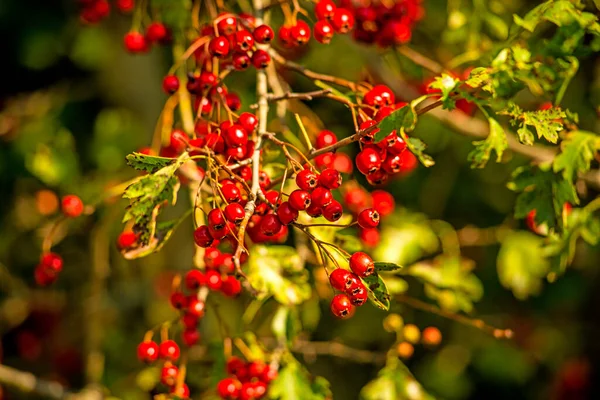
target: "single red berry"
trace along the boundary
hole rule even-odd
[[[339,152],[334,155],[334,158],[331,167],[339,172],[348,174],[352,173],[353,168],[353,164],[351,159],[348,155],[344,153]]]
[[[242,289],[240,281],[233,276],[229,275],[222,283],[221,290],[223,294],[229,297],[234,297],[240,294]]]
[[[215,208],[210,211],[207,216],[207,221],[209,226],[211,226],[216,230],[221,230],[226,225],[226,221],[222,211],[218,208]]]
[[[390,174],[394,174],[400,172],[402,168],[402,159],[400,155],[396,155],[391,154],[387,155],[381,166],[381,167],[386,173]]]
[[[222,36],[212,38],[209,44],[208,48],[211,55],[218,58],[224,58],[229,54],[230,46],[229,42],[226,37]]]
[[[206,284],[208,288],[214,291],[216,291],[220,289],[222,285],[222,277],[220,273],[220,272],[212,270],[208,270],[205,275],[206,279]]]
[[[334,29],[328,21],[324,20],[320,20],[315,23],[314,28],[314,35],[315,39],[320,43],[325,44],[329,44],[333,37],[334,33]]]
[[[44,287],[53,284],[58,278],[58,274],[55,272],[47,268],[42,265],[38,265],[34,271],[34,278],[37,285]]]
[[[235,35],[235,48],[237,51],[244,52],[251,50],[254,45],[254,38],[252,34],[247,30],[243,29],[236,32]]]
[[[244,208],[238,203],[229,203],[224,209],[224,214],[227,220],[237,225],[241,223],[244,218],[245,214]]]
[[[333,202],[333,196],[330,190],[321,186],[317,186],[311,194],[311,206],[322,208],[327,206]]]
[[[243,382],[242,385],[239,396],[239,400],[254,400],[256,399],[256,395],[255,390],[253,383],[249,382]]]
[[[266,383],[259,380],[260,381],[255,381],[251,383],[254,387],[254,399],[260,399],[264,397],[266,393],[268,388]]]
[[[296,25],[292,26],[290,30],[290,35],[292,39],[296,46],[301,46],[306,44],[310,39],[311,33],[309,25],[304,21],[298,19]]]
[[[332,152],[326,152],[315,157],[315,163],[320,169],[324,168],[328,168],[332,166],[333,163],[335,158],[335,154]]]
[[[279,232],[282,227],[282,223],[276,215],[272,214],[268,214],[261,218],[259,227],[262,234],[266,236],[272,236]]]
[[[146,28],[146,39],[151,43],[163,42],[168,38],[169,34],[167,27],[163,23],[157,22],[153,22]]]
[[[138,32],[127,32],[124,37],[124,43],[125,47],[129,52],[134,53],[138,53],[145,52],[149,49],[148,43],[144,35]]]
[[[199,321],[199,317],[195,315],[184,313],[184,314],[181,319],[181,320],[183,324],[186,329],[195,329],[197,326]]]
[[[385,170],[381,169],[379,170],[374,172],[367,175],[366,178],[369,183],[374,186],[383,184],[388,181],[389,176],[388,174]]]
[[[188,347],[190,347],[196,344],[197,344],[201,337],[200,332],[195,328],[191,328],[193,329],[187,328],[189,329],[185,329],[182,333],[182,340],[184,344]]]
[[[189,139],[187,135],[183,130],[179,129],[174,129],[170,135],[170,147],[174,149],[178,153],[183,152],[187,147]]]
[[[297,189],[292,192],[289,197],[289,203],[291,207],[299,211],[306,210],[311,204],[311,196],[309,192],[301,189]]]
[[[247,372],[245,367],[245,363],[239,358],[235,356],[228,358],[226,366],[226,370],[228,374],[237,376],[239,379],[239,376],[243,369],[243,377],[247,376]]]
[[[406,143],[402,138],[398,136],[395,141],[392,145],[387,147],[387,151],[391,154],[396,155],[400,155],[405,151],[407,147]]]
[[[215,261],[215,267],[217,267],[222,273],[229,274],[233,273],[235,270],[235,266],[233,260],[233,255],[229,253],[222,253]]]
[[[355,21],[353,14],[349,11],[345,9],[338,8],[336,9],[332,20],[332,24],[336,32],[341,33],[346,33],[350,31],[354,26]]]
[[[235,52],[232,56],[232,64],[235,70],[240,71],[246,70],[250,65],[251,64],[251,60],[249,56],[245,53]]]
[[[358,216],[358,225],[362,228],[366,229],[367,228],[374,228],[379,225],[380,217],[379,213],[373,208],[368,208],[361,211]]]
[[[65,216],[73,218],[80,216],[83,213],[84,205],[82,201],[78,196],[74,195],[67,195],[62,198],[61,207],[62,211]]]
[[[137,351],[137,355],[139,360],[146,363],[150,363],[156,361],[159,355],[159,346],[153,341],[144,341],[138,345]]]
[[[271,58],[269,54],[265,51],[261,49],[259,49],[255,51],[254,52],[251,59],[252,63],[256,69],[263,69],[267,67],[270,63],[271,62]]]
[[[278,373],[277,369],[273,368],[269,364],[263,373],[260,379],[260,381],[267,383],[267,384],[272,381],[277,377]]]
[[[182,309],[187,306],[187,298],[182,292],[176,291],[178,292],[173,292],[170,297],[170,302],[173,307],[178,310]]]
[[[333,315],[338,318],[343,319],[351,318],[355,311],[355,307],[352,304],[349,297],[345,294],[337,294],[332,300],[330,305],[330,309]]]
[[[350,296],[350,300],[353,306],[362,306],[367,301],[368,297],[368,293],[366,288],[364,285],[360,285],[358,289],[354,291],[354,293]]]
[[[225,201],[229,203],[236,202],[238,202],[241,198],[240,190],[239,189],[235,184],[231,183],[226,183],[228,184],[224,184],[221,188],[221,192]]]
[[[117,246],[121,249],[127,249],[133,247],[137,240],[137,236],[134,232],[130,231],[124,231],[119,234],[117,241]]]
[[[342,177],[340,173],[336,170],[332,168],[327,168],[320,173],[319,178],[319,183],[320,185],[329,189],[336,189],[340,187],[342,183]]]
[[[366,229],[360,229],[359,235],[359,239],[363,242],[362,243],[369,247],[372,247],[376,246],[379,242],[380,238],[380,234],[377,228],[368,228]]]
[[[366,277],[372,274],[375,268],[374,263],[370,256],[363,252],[356,252],[350,257],[349,262],[350,269],[359,277]]]
[[[258,361],[253,361],[247,364],[248,377],[251,379],[254,378],[260,379],[263,374],[268,366],[262,361],[256,360]]]
[[[323,212],[323,208],[313,204],[312,204],[305,210],[307,214],[313,218],[317,218],[321,216]]]
[[[135,5],[135,0],[117,0],[115,4],[118,10],[123,13],[128,13],[130,12],[134,9]]]
[[[194,232],[194,240],[196,244],[200,247],[206,248],[211,246],[214,241],[214,239],[210,234],[208,226],[202,225],[197,228]]]
[[[319,0],[315,6],[315,14],[318,20],[332,20],[335,14],[337,8],[335,4],[332,0]]]
[[[229,35],[234,34],[237,29],[237,21],[234,15],[229,14],[228,16],[222,15],[218,16],[219,21],[216,25],[220,35],[225,35],[225,36]]]
[[[53,252],[49,252],[42,255],[40,262],[40,266],[47,270],[51,271],[55,273],[59,273],[63,267],[63,260],[61,256]]]
[[[239,393],[242,386],[241,382],[239,380],[232,378],[225,378],[218,382],[217,387],[217,392],[220,397],[225,400],[235,400],[239,398]]]
[[[244,112],[240,114],[240,115],[237,122],[239,124],[246,130],[246,132],[250,133],[254,131],[258,125],[258,120],[255,114],[253,114],[248,112]]]
[[[170,362],[166,362],[163,367],[161,371],[161,382],[165,385],[170,386],[174,386],[176,382],[177,376],[179,371],[177,367]]]
[[[180,355],[180,351],[179,347],[175,341],[171,340],[167,340],[160,343],[159,349],[159,354],[160,358],[167,359],[172,361],[176,361]]]
[[[245,166],[241,168],[240,167],[238,174],[240,177],[246,181],[250,181],[252,178],[252,168],[249,166]]]
[[[352,273],[350,271],[340,268],[336,268],[329,276],[329,280],[333,288],[337,290],[345,292],[353,283],[352,277]]]
[[[238,111],[241,107],[242,105],[241,100],[238,94],[231,92],[226,94],[225,98],[227,107],[232,111]]]
[[[277,215],[282,224],[287,225],[293,222],[297,219],[299,214],[297,210],[290,205],[289,200],[280,204],[277,210]]]
[[[212,72],[204,71],[203,71],[198,78],[198,82],[201,90],[206,90],[210,89],[216,85],[218,81],[218,77],[214,74]]]
[[[274,37],[274,32],[272,28],[270,26],[266,25],[260,25],[254,29],[253,34],[254,38],[257,43],[264,44],[270,43]]]
[[[205,311],[205,302],[201,300],[200,300],[195,296],[191,296],[188,300],[187,309],[187,314],[193,315],[199,318],[203,318]]]
[[[164,77],[162,86],[164,91],[168,94],[171,95],[175,93],[179,89],[180,83],[178,77],[174,75],[168,75]]]
[[[192,270],[188,271],[185,277],[185,284],[188,289],[193,290],[198,290],[202,286],[206,284],[206,278],[203,272],[197,269]]]
[[[221,253],[219,249],[214,247],[211,247],[206,249],[205,250],[204,258],[203,258],[207,268],[216,268],[216,263],[221,254]]]
[[[330,222],[334,222],[340,219],[343,214],[343,208],[341,204],[337,201],[333,200],[330,204],[323,208],[322,212],[324,217]]]
[[[381,165],[382,160],[379,153],[375,150],[371,148],[364,148],[356,157],[356,165],[359,171],[365,175],[378,171]]]
[[[283,47],[289,48],[294,47],[294,42],[291,36],[291,31],[290,27],[285,26],[281,26],[278,32],[278,38],[280,42],[285,46]]]
[[[316,174],[309,169],[304,169],[297,174],[295,179],[296,183],[300,189],[307,191],[311,191],[317,187],[318,182],[318,178]]]
[[[350,286],[346,289],[345,293],[349,296],[351,296],[361,291],[361,289],[365,287],[363,283],[359,277],[354,273],[351,273],[350,278],[351,282]]]

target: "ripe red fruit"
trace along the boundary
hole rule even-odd
[[[268,189],[270,187],[271,183],[270,177],[266,171],[259,171],[259,177],[258,175],[259,180],[260,188],[264,190]],[[275,201],[271,201],[271,203],[276,203],[276,198]]]
[[[374,263],[370,256],[363,252],[356,252],[350,257],[349,262],[350,269],[359,277],[367,277],[373,273],[375,268]]]
[[[179,310],[187,306],[187,297],[181,292],[173,292],[170,297],[170,302],[171,304],[174,308]]]
[[[212,270],[208,270],[205,275],[206,279],[206,284],[208,288],[214,291],[216,291],[220,289],[222,285],[222,278],[220,273],[216,271]]]
[[[301,189],[298,189],[293,191],[290,195],[288,200],[291,207],[299,211],[306,210],[311,204],[311,196],[309,192]]]
[[[182,340],[185,345],[189,347],[190,347],[196,344],[200,339],[200,335],[199,331],[195,328],[186,328],[182,333]]]
[[[254,45],[254,38],[252,34],[247,30],[243,29],[236,32],[235,35],[235,48],[237,51],[244,52],[251,50]]]
[[[277,369],[273,368],[269,364],[261,376],[260,381],[267,383],[267,384],[272,381],[277,377],[278,373]]]
[[[296,183],[300,189],[307,191],[311,191],[317,187],[318,181],[318,176],[309,169],[304,169],[297,174],[295,179]]]
[[[272,236],[279,232],[282,226],[281,222],[277,216],[273,214],[268,214],[261,218],[259,228],[261,233],[266,236]]]
[[[251,60],[249,56],[245,53],[235,52],[232,56],[232,64],[235,70],[240,71],[246,70],[250,65],[251,64]]]
[[[400,172],[402,168],[402,159],[400,155],[397,155],[389,154],[385,159],[382,164],[382,168],[386,173],[390,174],[394,174]]]
[[[290,204],[288,200],[280,205],[277,210],[277,215],[282,224],[287,225],[293,222],[298,218],[299,212],[294,208]]]
[[[157,22],[153,22],[146,28],[146,38],[150,43],[163,42],[168,38],[169,34],[167,27],[163,23]]]
[[[224,208],[224,214],[227,220],[237,225],[241,223],[244,218],[245,214],[244,208],[238,203],[231,203]]]
[[[260,25],[254,29],[253,34],[254,38],[257,43],[262,44],[270,43],[274,37],[274,33],[272,28],[270,26],[266,25]]]
[[[162,86],[164,91],[168,94],[171,95],[175,93],[179,89],[180,83],[178,77],[174,75],[168,75],[164,77]]]
[[[320,43],[325,44],[329,44],[334,34],[334,29],[328,21],[324,20],[320,20],[315,23],[314,28],[314,35],[315,39]]]
[[[267,391],[267,385],[265,382],[259,381],[254,381],[256,382],[252,382],[252,383],[254,387],[254,399],[259,399],[263,398]]]
[[[225,218],[222,211],[218,208],[215,208],[210,211],[207,216],[207,221],[208,223],[213,229],[218,230],[222,229],[225,226],[226,222]]]
[[[359,238],[363,243],[364,244],[369,247],[373,247],[377,245],[378,244],[380,239],[380,235],[379,231],[375,228],[370,228],[366,229],[360,229],[359,236]]]
[[[226,37],[222,36],[212,38],[209,44],[208,48],[211,55],[218,58],[224,58],[229,54],[230,46],[229,42]]]
[[[329,280],[333,288],[340,291],[345,291],[349,288],[352,283],[352,274],[350,271],[340,268],[336,268],[329,276]]]
[[[235,93],[231,92],[232,93],[227,93],[225,97],[227,107],[232,111],[238,111],[241,107],[242,105],[240,97]]]
[[[227,145],[232,147],[245,146],[248,140],[248,135],[244,128],[241,125],[235,124],[228,128],[225,132],[224,139]]]
[[[346,33],[350,31],[354,26],[355,20],[353,14],[349,11],[345,9],[338,8],[335,12],[332,20],[332,24],[337,33]]]
[[[219,396],[223,399],[228,400],[234,400],[239,398],[239,393],[242,386],[241,382],[239,380],[232,378],[225,378],[218,382],[217,387],[217,392]]]
[[[253,114],[248,112],[244,112],[240,114],[237,123],[240,125],[244,128],[246,132],[250,133],[254,131],[258,125],[258,120],[255,114]]]
[[[319,183],[320,185],[329,189],[336,189],[340,187],[342,183],[342,177],[340,173],[336,170],[332,168],[328,168],[323,170],[319,176]]]
[[[285,46],[283,47],[289,48],[294,47],[294,43],[292,38],[291,37],[291,30],[290,28],[285,26],[281,26],[278,32],[278,38],[280,42]]]
[[[322,212],[324,217],[330,222],[334,222],[340,219],[343,214],[343,208],[341,204],[337,201],[333,200],[330,204],[323,208]]]
[[[172,361],[176,361],[180,355],[180,351],[179,347],[175,341],[171,340],[167,340],[160,343],[159,349],[159,354],[160,358],[167,359]]]
[[[220,35],[225,35],[225,36],[233,34],[237,29],[237,21],[234,15],[229,14],[228,16],[220,15],[218,16],[219,21],[217,24],[217,29]]]
[[[241,282],[233,276],[229,275],[226,279],[222,281],[221,290],[223,294],[229,297],[234,297],[241,293],[242,288],[241,286]]]
[[[63,260],[61,256],[55,253],[49,252],[50,253],[43,254],[40,261],[40,267],[58,274],[62,270],[63,266]]]
[[[197,228],[194,232],[194,240],[196,244],[200,247],[206,248],[211,246],[214,240],[209,231],[208,226],[202,225]]]
[[[256,395],[254,384],[250,382],[244,382],[242,385],[239,396],[239,400],[253,400],[257,398]]]
[[[189,140],[189,138],[183,130],[179,129],[174,129],[170,135],[170,147],[174,149],[177,153],[181,153],[187,148],[187,144]]]
[[[124,37],[124,43],[126,50],[132,53],[137,53],[146,52],[148,49],[148,43],[144,35],[138,32],[127,32]]]
[[[248,377],[251,379],[256,378],[260,379],[263,374],[268,366],[262,361],[256,360],[258,361],[253,361],[247,364]]]
[[[224,184],[221,188],[221,192],[225,201],[229,203],[236,202],[240,200],[241,196],[239,188],[234,184],[232,183],[226,183],[228,184]]]
[[[371,148],[364,148],[356,157],[356,165],[359,171],[365,175],[370,174],[379,170],[382,161],[379,153],[375,150]]]
[[[352,173],[353,165],[352,161],[348,155],[344,153],[336,153],[334,156],[333,162],[331,166],[334,169],[342,173],[346,173],[348,174]]]
[[[331,311],[334,316],[341,319],[345,319],[349,318],[353,315],[355,311],[355,307],[351,303],[350,298],[345,294],[337,294],[332,300],[330,306]]]
[[[321,216],[323,211],[322,207],[317,206],[317,205],[312,204],[305,210],[307,214],[313,218],[317,218]]]
[[[135,1],[133,0],[117,0],[115,4],[118,10],[123,13],[128,13],[132,11],[134,9],[135,5]]]
[[[138,345],[137,352],[138,359],[143,362],[148,363],[154,362],[158,358],[159,352],[159,346],[153,341],[144,341]]]
[[[134,232],[130,231],[127,231],[120,233],[117,240],[117,246],[121,249],[126,249],[130,248],[135,244],[137,240],[137,236]]]
[[[55,282],[58,278],[58,274],[50,269],[46,268],[42,265],[38,265],[34,271],[34,278],[37,285],[42,287],[50,285]]]
[[[78,196],[74,195],[67,195],[62,198],[61,207],[63,214],[67,217],[75,218],[81,215],[84,209],[84,205],[82,201]]]
[[[332,20],[335,14],[337,8],[335,4],[332,0],[319,0],[315,6],[315,14],[318,20]]]
[[[234,375],[240,378],[240,375],[247,376],[247,372],[245,369],[245,363],[239,358],[235,356],[228,358],[226,366],[226,370],[228,374]],[[243,374],[242,372],[243,369]]]
[[[261,49],[259,49],[255,51],[254,52],[251,59],[252,63],[256,69],[263,69],[267,67],[270,63],[271,62],[271,58],[269,54],[265,51]]]
[[[178,367],[169,362],[166,362],[163,367],[161,371],[161,382],[167,386],[171,386],[175,385],[177,376],[178,374]]]
[[[191,295],[188,301],[187,310],[187,314],[193,315],[199,318],[203,318],[205,311],[205,305],[204,301],[200,300],[196,297]]]
[[[188,271],[185,277],[185,284],[188,289],[193,290],[198,290],[202,286],[206,284],[206,278],[202,271],[195,269]]]
[[[330,190],[321,186],[317,186],[311,194],[311,206],[322,208],[327,206],[333,202],[333,196]]]
[[[364,210],[359,213],[357,221],[359,226],[364,229],[369,228],[374,228],[379,225],[380,217],[379,213],[373,208],[369,208]]]
[[[368,293],[366,288],[364,285],[360,285],[357,290],[356,289],[350,297],[350,300],[353,306],[362,306],[367,301],[368,297]]]
[[[306,44],[310,39],[311,32],[310,28],[306,22],[299,19],[296,24],[290,28],[290,36],[292,40],[296,46],[301,46]]]

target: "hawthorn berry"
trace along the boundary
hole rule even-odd
[[[278,38],[281,43],[287,48],[290,48],[294,46],[294,44],[293,40],[291,36],[291,30],[289,27],[285,26],[281,26],[278,32]]]
[[[318,181],[318,176],[309,169],[304,169],[297,174],[295,179],[296,183],[300,189],[307,191],[311,191],[317,187]]]
[[[379,152],[371,148],[364,148],[356,157],[356,165],[359,171],[365,175],[370,174],[379,170],[382,161]]]
[[[257,49],[253,54],[251,59],[253,66],[257,69],[263,69],[267,67],[270,63],[271,62],[271,58],[269,54],[265,51],[261,49]]]
[[[254,131],[258,125],[258,120],[255,114],[253,114],[248,112],[245,112],[241,113],[237,121],[238,124],[242,126],[245,130],[246,132],[250,133]]]
[[[329,280],[333,288],[340,291],[345,291],[351,286],[353,282],[352,278],[352,274],[350,271],[340,268],[336,268],[329,276]]]
[[[272,214],[268,214],[261,218],[260,227],[260,232],[266,236],[272,236],[279,232],[282,227],[282,223],[276,215]]]
[[[170,391],[170,393],[182,398],[187,398],[191,395],[190,394],[189,388],[187,384],[183,384],[181,387],[173,386]]]
[[[362,306],[367,301],[368,297],[368,293],[366,288],[364,285],[360,285],[357,290],[354,291],[350,297],[350,300],[353,306]]]
[[[197,316],[195,317],[201,318],[204,316],[205,310],[205,303],[203,300],[199,300],[198,298],[194,296],[190,296],[190,298],[187,303],[187,307],[186,311],[187,314]]]
[[[307,43],[310,39],[311,32],[310,28],[306,22],[299,19],[296,24],[290,28],[290,35],[291,39],[295,44],[297,46],[301,46]]]
[[[257,398],[255,388],[253,383],[249,382],[243,382],[240,390],[239,399],[242,400],[253,400]]]
[[[388,179],[389,175],[386,171],[382,170],[378,170],[376,171],[371,173],[366,176],[367,180],[370,184],[375,186],[384,184]]]
[[[338,7],[335,11],[332,21],[332,24],[336,32],[341,33],[346,33],[350,31],[354,26],[355,21],[354,17],[350,11]]]
[[[130,231],[125,231],[120,233],[117,239],[117,246],[121,249],[127,249],[131,248],[135,244],[137,240],[137,236],[134,232]]]
[[[151,363],[157,360],[159,353],[159,347],[157,343],[153,341],[144,341],[139,344],[137,350],[137,355],[139,360],[146,363]]]
[[[287,225],[293,222],[298,218],[299,214],[298,210],[297,210],[290,205],[289,200],[280,204],[277,210],[277,216],[282,224]]]
[[[221,274],[217,271],[211,270],[207,271],[206,271],[205,275],[206,279],[206,284],[208,288],[214,291],[216,291],[220,289],[222,285],[222,278]]]
[[[234,400],[239,398],[240,388],[241,390],[242,385],[240,381],[236,379],[232,378],[225,378],[218,382],[217,387],[217,392],[219,396],[223,399],[228,400]]]
[[[150,43],[154,43],[161,42],[165,41],[169,35],[167,27],[163,24],[159,22],[153,22],[146,28],[146,38]]]
[[[301,189],[297,189],[292,192],[289,197],[289,203],[291,207],[299,211],[306,210],[311,204],[311,196],[309,192]]]
[[[332,200],[330,204],[323,208],[322,213],[325,219],[326,219],[331,222],[334,222],[340,219],[343,214],[343,208],[341,204],[337,201],[336,200]]]
[[[58,273],[62,270],[63,266],[63,260],[61,256],[56,253],[50,252],[42,255],[40,262],[40,267],[45,269],[54,273]]]
[[[238,111],[241,107],[242,105],[240,97],[236,93],[230,92],[225,95],[225,99],[227,107],[232,111]]]
[[[251,63],[251,58],[246,53],[236,52],[232,55],[232,64],[235,70],[240,71],[246,70],[250,65]]]
[[[402,159],[400,155],[397,155],[389,154],[385,159],[382,164],[381,167],[386,173],[390,174],[394,174],[400,172],[402,168]]]
[[[160,358],[175,361],[179,358],[180,354],[180,349],[176,342],[172,340],[166,340],[161,342],[159,347],[159,351],[158,353]]]
[[[260,378],[260,381],[263,382],[267,383],[267,384],[272,381],[277,377],[278,373],[277,369],[273,368],[269,364],[263,373]]]
[[[373,273],[375,268],[374,263],[370,256],[363,252],[356,252],[350,257],[349,262],[350,269],[359,277],[367,277]]]
[[[63,197],[61,204],[61,208],[63,213],[66,217],[74,218],[78,217],[82,214],[84,207],[82,200],[78,196],[74,195],[67,195]]]
[[[334,29],[328,21],[324,20],[320,20],[315,23],[314,28],[314,35],[315,39],[320,43],[325,44],[329,44],[334,34]]]
[[[183,152],[187,147],[189,139],[187,135],[183,130],[179,129],[174,129],[170,135],[170,147],[174,149],[178,153]]]
[[[320,207],[316,205],[312,204],[305,210],[307,214],[313,218],[317,218],[321,216],[323,211],[321,207]]]
[[[182,292],[176,291],[171,294],[170,298],[170,302],[172,306],[176,309],[180,310],[186,307],[188,302],[187,303],[187,298]]]
[[[199,321],[199,317],[195,315],[184,313],[184,314],[181,319],[182,324],[183,324],[186,329],[195,329],[197,326]]]
[[[194,240],[197,246],[205,248],[209,247],[213,244],[214,240],[209,231],[209,226],[203,225],[197,228],[194,232]],[[235,204],[237,203],[232,203]]]
[[[349,297],[345,294],[337,294],[332,300],[330,305],[330,309],[333,315],[338,318],[343,319],[351,318],[355,311],[355,307],[353,306]]]
[[[252,34],[247,30],[243,29],[236,32],[235,35],[235,51],[245,52],[251,50],[254,45],[254,38]]]
[[[256,27],[253,32],[253,36],[256,42],[260,44],[266,44],[271,42],[274,37],[274,33],[272,28],[270,26],[266,25],[261,25],[257,27]]]
[[[162,87],[165,92],[166,93],[170,95],[174,94],[179,89],[180,83],[178,77],[174,75],[168,75],[164,77]]]
[[[342,183],[342,177],[340,173],[336,170],[332,168],[326,168],[320,173],[318,181],[320,185],[329,189],[336,189],[340,187]]]
[[[161,381],[164,385],[171,386],[175,385],[177,377],[179,371],[177,367],[170,362],[166,362],[161,370]]]
[[[144,35],[138,32],[127,32],[124,37],[124,43],[125,47],[129,52],[133,53],[137,53],[146,52],[148,49],[148,43]]]
[[[37,285],[42,287],[50,285],[55,282],[58,278],[58,274],[39,264],[34,271],[34,278]]]
[[[185,345],[189,347],[190,347],[196,344],[200,339],[200,334],[197,329],[193,328],[194,329],[187,328],[189,329],[185,329],[182,333],[182,339]]]
[[[376,246],[379,242],[380,238],[380,234],[377,228],[368,228],[366,229],[360,229],[359,234],[359,239],[367,246],[372,247]]]
[[[239,357],[233,356],[228,359],[226,365],[226,370],[229,374],[237,376],[238,378],[242,377],[246,377],[247,375],[245,364]]]
[[[380,217],[379,213],[373,208],[367,208],[359,213],[357,221],[359,226],[364,229],[369,228],[374,228],[379,225]]]
[[[227,220],[237,225],[241,223],[244,218],[245,214],[244,208],[238,203],[229,203],[224,209],[224,214]]]
[[[327,206],[333,202],[333,196],[330,190],[322,186],[318,186],[312,191],[311,196],[311,206],[322,208]]]
[[[266,190],[271,185],[271,181],[269,176],[267,172],[265,171],[259,171],[259,176],[258,176],[261,189]],[[277,201],[277,197],[278,195],[276,191],[270,191],[270,193],[275,193],[277,196],[269,203],[275,204]]]
[[[335,4],[332,0],[319,0],[315,6],[315,14],[318,20],[332,20],[335,14],[337,8]]]
[[[223,294],[229,297],[234,297],[241,293],[242,287],[240,281],[233,276],[229,275],[226,279],[222,281],[222,284],[220,289]]]
[[[229,35],[234,34],[237,29],[237,21],[235,16],[231,15],[221,15],[218,17],[219,21],[217,24],[217,29],[220,35],[225,35],[225,36]]]
[[[131,12],[134,9],[135,5],[135,0],[116,0],[115,4],[118,10],[123,13],[127,13]]]
[[[208,49],[211,55],[218,58],[223,58],[227,56],[229,52],[230,48],[230,44],[226,37],[220,36],[212,39],[209,43]]]
[[[225,201],[229,203],[239,202],[241,198],[241,194],[239,189],[235,184],[231,183],[226,183],[228,184],[224,184],[221,188],[221,192]]]

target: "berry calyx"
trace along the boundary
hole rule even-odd
[[[333,288],[340,291],[345,291],[349,288],[352,283],[352,274],[350,271],[340,268],[336,268],[329,276],[329,280]]]
[[[295,179],[296,183],[300,189],[307,191],[311,191],[316,188],[318,183],[318,179],[317,175],[308,169],[304,169],[297,174]]]
[[[306,210],[311,204],[311,196],[309,192],[301,189],[297,189],[292,192],[289,197],[289,203],[291,207],[299,211]]]
[[[365,229],[370,228],[374,228],[378,226],[380,221],[380,216],[376,209],[372,208],[368,208],[360,212],[358,216],[357,222],[360,227]]]

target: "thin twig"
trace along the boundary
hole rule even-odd
[[[267,95],[267,100],[270,102],[274,102],[278,101],[291,99],[306,100],[311,100],[318,97],[324,97],[328,94],[331,93],[331,89],[322,89],[324,90],[319,90],[308,92],[301,93],[287,92],[282,95],[278,95],[270,94]]]

